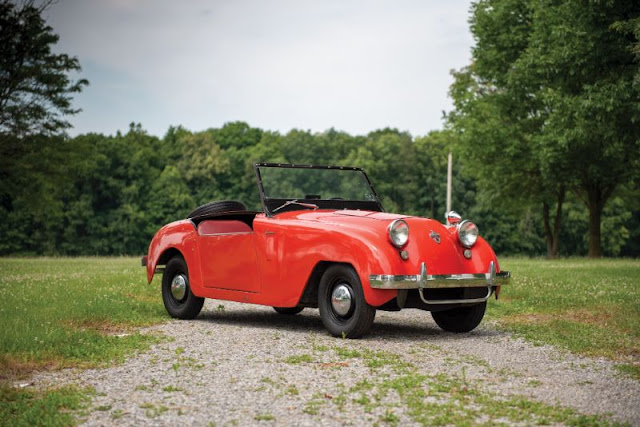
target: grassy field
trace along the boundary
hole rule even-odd
[[[512,283],[504,288],[499,301],[490,303],[488,317],[496,319],[502,327],[535,342],[551,344],[584,355],[609,358],[618,362],[620,369],[640,379],[640,260],[616,259],[568,259],[551,261],[540,259],[503,258],[500,267],[513,273]]]
[[[47,425],[67,425],[73,422],[68,411],[81,411],[90,391],[68,388],[35,391],[17,389],[7,384],[36,370],[74,366],[89,367],[114,363],[137,350],[143,350],[160,338],[138,333],[136,328],[164,321],[167,317],[161,302],[158,280],[148,286],[138,258],[0,258],[0,315],[2,319],[0,334],[0,418],[17,425],[32,425],[34,419],[47,420]],[[619,363],[620,370],[640,379],[640,260],[600,260],[572,259],[552,261],[537,259],[503,258],[500,267],[513,273],[512,283],[503,289],[500,300],[489,302],[488,319],[497,321],[499,326],[535,342],[551,344],[580,354],[610,358]]]
[[[13,259],[0,259],[0,315],[2,319],[2,327],[0,331],[0,378],[11,379],[30,372],[35,369],[75,366],[94,366],[122,358],[133,350],[144,348],[157,340],[157,337],[138,334],[134,328],[166,319],[159,292],[159,286],[156,280],[152,286],[146,283],[144,271],[136,258],[17,258]]]
[[[144,348],[157,338],[137,333],[134,328],[160,322],[167,318],[161,302],[157,277],[152,286],[146,283],[144,271],[136,258],[0,258],[0,315],[3,319],[0,334],[0,378],[11,378],[35,369],[74,366],[93,366],[120,359],[133,350]],[[620,362],[623,369],[638,376],[640,356],[640,260],[602,260],[570,259],[551,261],[540,259],[502,258],[501,267],[513,273],[512,283],[504,288],[499,301],[491,300],[487,317],[497,320],[501,326],[533,341],[552,344],[580,354],[606,357]]]

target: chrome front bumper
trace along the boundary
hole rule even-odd
[[[369,276],[370,286],[377,289],[419,289],[421,298],[425,303],[430,304],[475,303],[485,301],[490,297],[494,286],[501,286],[509,283],[510,278],[510,274],[507,270],[496,273],[495,263],[491,261],[487,273],[471,274],[429,275],[427,271],[426,263],[421,263],[419,275],[373,275]],[[423,293],[423,289],[464,288],[466,287],[487,287],[487,293],[486,297],[473,299],[441,300],[427,300]]]

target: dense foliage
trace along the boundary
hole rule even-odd
[[[284,134],[253,128],[242,122],[233,122],[219,128],[195,133],[179,127],[170,129],[162,139],[149,135],[138,125],[132,125],[127,133],[114,135],[86,134],[71,138],[41,138],[29,140],[29,153],[13,162],[21,167],[0,185],[0,254],[120,255],[145,253],[150,239],[156,230],[165,223],[183,218],[196,206],[217,199],[240,200],[251,208],[261,209],[252,164],[256,161],[350,165],[362,166],[367,171],[387,210],[433,217],[442,220],[445,209],[447,153],[453,141],[451,132],[438,131],[419,138],[390,128],[374,131],[365,136],[355,136],[331,129],[322,133],[294,130]],[[454,164],[453,208],[478,223],[482,233],[500,253],[543,254],[545,249],[541,218],[537,210],[521,207],[508,210],[496,207],[491,193],[477,189],[470,170],[455,159]],[[640,235],[640,218],[631,216],[632,209],[620,195],[605,211],[603,247],[607,255],[638,255],[640,251],[634,244]],[[587,248],[588,213],[575,198],[569,197],[563,213],[565,223],[560,248],[562,254],[586,254]]]
[[[451,92],[456,109],[449,117],[449,122],[458,135],[458,145],[465,158],[477,165],[476,174],[482,187],[511,202],[537,205],[542,212],[549,257],[556,256],[562,236],[563,210],[569,192],[584,204],[589,214],[589,256],[601,256],[601,240],[610,237],[601,231],[606,206],[617,205],[616,194],[635,193],[635,205],[640,195],[638,189],[640,157],[640,93],[638,57],[638,37],[640,33],[640,3],[623,0],[599,1],[568,0],[560,2],[551,0],[483,0],[473,4],[470,24],[476,43],[473,49],[471,65],[456,73]]]

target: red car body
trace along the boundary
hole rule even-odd
[[[360,287],[366,308],[390,310],[412,307],[437,312],[480,305],[509,280],[509,273],[501,272],[495,252],[480,236],[470,249],[461,244],[458,225],[444,225],[433,219],[368,210],[310,207],[316,199],[305,199],[306,204],[295,200],[289,209],[276,212],[265,206],[265,212],[223,211],[171,223],[161,228],[152,239],[145,262],[148,282],[174,257],[182,257],[188,271],[183,275],[194,297],[226,300],[299,310],[305,307],[322,307],[318,289],[325,274],[331,266],[341,266],[355,272],[357,278],[343,280],[347,285],[348,310],[354,310]],[[389,240],[390,225],[398,220],[404,221],[410,230],[408,241],[399,248]],[[341,310],[334,290],[328,305]],[[432,298],[423,294],[435,283],[434,290],[441,292]],[[367,331],[354,330],[345,332],[355,337]]]

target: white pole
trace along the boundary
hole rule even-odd
[[[446,210],[447,212],[451,211],[451,203],[452,181],[452,154],[451,151],[448,155],[448,162],[447,183],[446,206]]]

